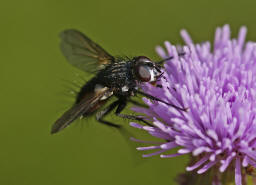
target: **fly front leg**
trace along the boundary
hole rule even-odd
[[[152,100],[158,101],[170,106],[175,108],[175,109],[187,112],[187,108],[182,108],[170,103],[164,101],[158,98],[148,94],[141,91],[136,91],[137,93],[142,95]]]
[[[168,60],[171,60],[175,57],[173,56],[166,58],[160,61],[156,62],[158,65],[161,65]],[[177,56],[181,57],[185,55],[187,53],[183,52],[181,52],[177,54],[179,55]]]
[[[96,116],[96,120],[100,122],[101,123],[105,124],[112,127],[118,128],[122,127],[121,126],[111,122],[104,120],[103,119],[104,117],[110,113],[113,109],[119,105],[119,100],[116,101],[112,103],[107,107],[103,110],[97,113]]]

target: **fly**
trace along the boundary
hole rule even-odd
[[[130,97],[140,94],[152,100],[159,101],[182,111],[186,111],[186,108],[181,108],[144,92],[140,91],[138,87],[139,83],[150,83],[155,84],[157,80],[161,77],[163,73],[160,68],[159,63],[160,63],[173,58],[171,57],[157,63],[151,61],[148,57],[142,56],[138,56],[131,59],[125,58],[115,58],[107,52],[105,50],[82,33],[76,30],[71,29],[63,31],[60,35],[61,39],[60,47],[63,54],[69,63],[83,71],[91,73],[96,73],[96,75],[83,86],[77,96],[74,105],[61,116],[53,125],[51,131],[52,134],[56,133],[68,126],[74,121],[80,117],[87,117],[96,113],[96,119],[100,122],[113,127],[120,127],[120,125],[102,119],[108,114],[115,109],[115,114],[120,117],[135,120],[141,121],[147,124],[151,124],[141,118],[133,115],[121,114],[122,111],[126,106],[128,102],[137,103]],[[116,96],[117,100],[112,103],[101,111],[99,111],[112,96]],[[183,53],[178,55],[185,55]]]

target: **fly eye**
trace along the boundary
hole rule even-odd
[[[145,82],[147,82],[151,80],[151,69],[147,66],[143,65],[139,65],[136,70],[137,72],[137,77],[138,77],[140,81]]]
[[[153,62],[148,58],[144,56],[139,56],[134,58],[135,64],[135,73],[137,78],[142,82],[146,82],[153,81],[155,78],[156,74],[154,74],[154,69],[155,67]]]
[[[139,56],[135,58],[136,63],[146,63],[150,65],[152,64],[153,65],[151,60],[147,57],[143,56]]]

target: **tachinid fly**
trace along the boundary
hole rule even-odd
[[[82,116],[86,117],[96,113],[96,118],[99,122],[116,127],[120,127],[119,125],[106,121],[102,118],[116,108],[115,114],[120,117],[142,121],[147,124],[150,124],[141,118],[131,115],[121,114],[121,112],[126,106],[128,101],[135,103],[137,103],[130,98],[138,93],[150,99],[164,103],[174,107],[185,112],[185,109],[163,101],[144,92],[138,90],[138,84],[140,83],[149,82],[153,84],[160,78],[163,73],[160,69],[159,63],[152,62],[149,58],[142,56],[135,57],[131,59],[123,58],[125,59],[115,58],[112,56],[82,33],[76,30],[71,29],[63,31],[60,35],[61,39],[60,47],[63,54],[69,63],[78,68],[86,72],[93,73],[97,70],[97,74],[82,87],[76,98],[74,105],[68,110],[53,124],[51,133],[56,133],[63,129],[72,123],[73,121]],[[100,108],[113,96],[117,96],[117,100],[112,103],[101,111],[96,111]],[[166,59],[160,62],[171,59],[173,57]]]

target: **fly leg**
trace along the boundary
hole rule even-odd
[[[158,98],[148,94],[140,91],[136,91],[137,93],[142,95],[152,100],[158,101],[170,106],[176,108],[178,110],[185,111],[186,113],[187,109],[188,108],[182,108],[177,106],[173,104],[168,103]]]
[[[137,106],[146,108],[149,106],[146,105],[131,99],[127,100],[127,101]]]
[[[127,103],[127,100],[125,99],[120,99],[119,104],[115,113],[118,116],[122,118],[124,118],[134,120],[140,121],[150,126],[154,126],[153,125],[146,121],[144,119],[133,115],[121,114],[122,110],[126,107]]]
[[[165,61],[170,60],[174,58],[174,56],[170,56],[172,57],[169,57],[157,62],[158,65],[160,65],[164,63]],[[180,57],[185,55],[187,53],[183,52],[180,52],[182,53],[178,53],[179,58]]]
[[[112,111],[115,107],[119,105],[119,100],[118,100],[114,102],[107,107],[103,110],[101,111],[96,114],[96,120],[99,121],[99,122],[107,125],[110,126],[117,128],[120,128],[121,126],[114,123],[112,123],[108,121],[103,120],[103,116],[104,117]]]

